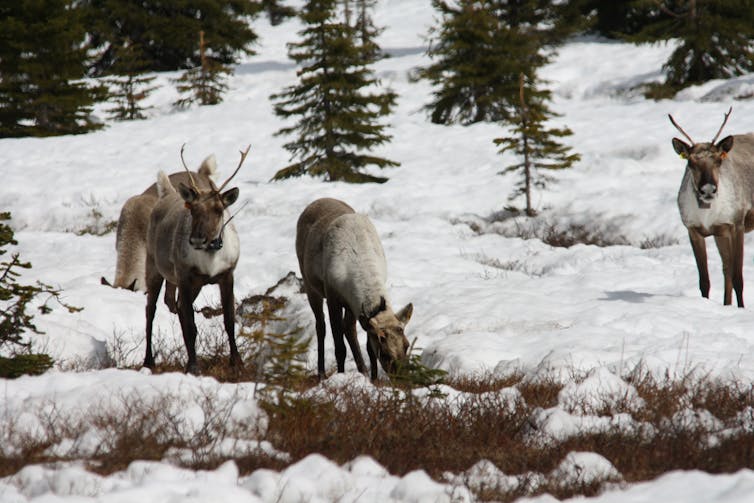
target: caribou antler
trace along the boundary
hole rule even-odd
[[[728,111],[725,115],[724,120],[720,128],[717,133],[712,140],[711,143],[714,144],[720,134],[725,126],[728,120],[729,116],[732,112],[732,106],[731,106]]]
[[[191,184],[194,190],[198,193],[201,192],[196,184],[191,172],[187,166],[185,161],[184,158],[183,154],[185,147],[186,144],[184,143],[181,148],[180,153],[181,160],[184,168],[188,174]]]
[[[238,165],[236,169],[233,173],[217,190],[217,192],[221,192],[227,185],[231,180],[237,173],[243,164],[250,149],[250,145],[248,145],[245,151],[240,151],[241,157]]]
[[[695,143],[691,137],[680,127],[674,119],[671,114],[667,114],[671,122],[681,134],[687,138],[691,143],[693,146]],[[727,117],[726,115],[726,119],[727,121]]]

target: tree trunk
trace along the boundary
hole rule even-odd
[[[529,146],[527,130],[528,124],[528,112],[525,101],[524,92],[524,74],[520,72],[519,79],[519,91],[522,126],[523,153],[524,155],[524,169],[525,183],[524,187],[525,191],[526,207],[525,211],[527,216],[534,216],[535,214],[531,202],[531,165],[529,157]]]

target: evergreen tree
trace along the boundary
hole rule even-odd
[[[629,39],[638,42],[655,42],[673,38],[678,39],[680,43],[664,66],[666,77],[664,85],[650,90],[650,95],[656,97],[671,95],[685,87],[718,78],[729,78],[754,70],[754,48],[751,42],[754,37],[754,6],[747,0],[636,0],[633,5],[650,9],[650,18],[638,33]]]
[[[33,321],[34,315],[28,311],[31,303],[38,295],[45,294],[53,297],[71,312],[80,311],[80,309],[62,303],[59,291],[46,284],[38,282],[34,285],[24,285],[17,282],[20,275],[19,269],[31,269],[31,264],[21,260],[18,253],[13,253],[8,261],[0,261],[0,349],[5,349],[9,346],[29,349],[30,345],[29,341],[24,341],[23,336],[26,332],[40,333]],[[12,228],[6,222],[10,220],[11,214],[3,211],[0,215],[0,256],[6,255],[8,245],[17,245]],[[45,303],[38,308],[41,314],[50,313],[50,309]]]
[[[519,103],[512,118],[512,135],[495,139],[494,143],[499,146],[501,154],[509,150],[519,157],[519,161],[507,167],[502,173],[520,171],[523,177],[510,197],[511,201],[523,194],[525,198],[525,213],[529,216],[536,215],[532,203],[532,187],[544,188],[552,179],[539,170],[556,170],[568,168],[581,159],[578,154],[569,154],[569,148],[558,143],[555,139],[573,134],[568,128],[556,129],[547,129],[544,124],[554,114],[550,112],[544,101],[548,93],[537,91],[531,80],[527,86],[525,77],[521,73],[519,81]],[[529,99],[528,104],[525,97],[528,93]]]
[[[518,74],[524,72],[529,78],[550,59],[546,49],[560,42],[570,32],[563,20],[567,17],[560,17],[560,4],[547,0],[460,0],[453,5],[443,0],[433,0],[433,5],[442,15],[442,25],[431,31],[433,39],[427,54],[435,61],[431,65],[420,70],[419,77],[430,80],[437,89],[433,94],[434,100],[426,106],[433,123],[444,124],[456,123],[469,124],[481,121],[507,120],[511,106],[516,102]]]
[[[427,53],[434,60],[431,65],[420,70],[419,77],[430,80],[436,89],[433,93],[434,100],[425,107],[433,123],[440,124],[462,123],[469,124],[481,121],[497,121],[507,118],[506,103],[499,98],[510,93],[508,58],[500,37],[504,30],[491,8],[472,0],[461,0],[457,8],[443,1],[433,0],[433,6],[442,12],[442,27],[430,31],[434,36]]]
[[[582,20],[581,28],[611,39],[618,39],[638,33],[648,20],[649,12],[647,8],[636,5],[636,0],[613,0],[609,1],[599,0],[579,0],[572,2],[565,8],[570,16],[581,16]],[[578,20],[572,17],[570,23]]]
[[[116,75],[105,81],[116,90],[111,90],[110,95],[116,101],[116,106],[107,111],[111,119],[118,120],[133,120],[146,118],[145,112],[146,108],[142,107],[140,103],[157,87],[149,85],[156,77],[146,77],[142,75],[146,70],[146,63],[142,56],[142,51],[138,46],[132,43],[127,43],[116,50],[116,58],[111,71]]]
[[[288,18],[296,15],[295,9],[289,6],[284,5],[281,0],[262,0],[261,3],[262,8],[267,14],[271,24],[276,27]]]
[[[214,105],[221,102],[223,93],[227,90],[227,76],[233,71],[228,67],[222,64],[212,55],[207,50],[203,31],[200,31],[200,41],[199,45],[200,61],[200,66],[188,70],[179,78],[175,80],[179,93],[187,95],[177,100],[173,105],[179,108],[185,108],[194,103],[202,105]]]
[[[376,42],[376,38],[383,30],[377,27],[374,23],[370,14],[373,10],[376,4],[376,0],[343,0],[345,19],[346,24],[353,27],[356,33],[357,43],[360,47],[362,54],[364,64],[369,65],[382,58],[383,56],[381,49]]]
[[[378,84],[372,71],[364,62],[364,54],[356,40],[357,36],[354,27],[344,23],[337,10],[338,0],[309,0],[300,15],[306,26],[300,33],[302,40],[289,45],[289,57],[304,66],[299,68],[299,84],[286,88],[283,93],[272,95],[276,114],[285,118],[299,116],[298,124],[282,129],[275,134],[284,135],[298,134],[295,139],[284,146],[298,161],[277,172],[274,178],[280,179],[308,174],[312,176],[325,176],[328,181],[342,180],[349,182],[383,182],[387,179],[362,173],[361,168],[371,165],[381,168],[399,165],[393,161],[361,153],[389,141],[390,137],[384,133],[385,126],[377,121],[390,112],[396,97],[393,92],[369,93],[362,89]]]
[[[105,98],[101,88],[93,88],[81,81],[86,75],[87,54],[83,46],[85,33],[77,3],[72,0],[17,0],[0,4],[0,95],[0,137],[37,136],[83,133],[102,127],[90,118],[91,106],[99,99]]]
[[[259,13],[262,7],[259,2],[246,0],[140,0],[78,0],[86,8],[90,45],[99,50],[99,56],[91,71],[96,75],[108,74],[117,50],[129,41],[142,48],[144,60],[149,71],[171,71],[199,67],[201,62],[196,51],[196,34],[203,30],[212,43],[215,58],[220,64],[227,65],[235,64],[239,53],[253,54],[251,47],[258,37],[249,25],[249,19]]]

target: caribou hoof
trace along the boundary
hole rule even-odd
[[[233,369],[240,370],[244,368],[244,365],[240,355],[234,355],[230,357],[230,367]]]

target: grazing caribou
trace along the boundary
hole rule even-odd
[[[119,218],[116,233],[116,268],[114,280],[112,284],[103,276],[100,283],[108,286],[133,290],[146,290],[145,280],[146,248],[147,230],[151,213],[158,200],[157,184],[155,182],[143,192],[128,199],[123,206]],[[198,170],[191,174],[199,187],[206,190],[212,187],[211,181],[216,173],[216,161],[214,155],[210,155],[202,163]],[[175,300],[175,286],[171,284],[166,284],[165,303],[174,314],[177,307]],[[170,183],[177,188],[180,183],[189,184],[189,174],[184,171],[169,175]]]
[[[703,297],[709,298],[710,283],[708,271],[705,237],[713,235],[721,258],[724,277],[724,305],[731,305],[732,289],[736,292],[738,307],[744,307],[743,294],[743,265],[744,233],[754,229],[754,134],[727,136],[716,143],[732,111],[732,107],[725,115],[721,126],[711,142],[695,143],[669,114],[670,121],[690,143],[685,142],[676,137],[672,139],[673,149],[688,162],[678,195],[678,204],[682,221],[688,231],[699,274],[699,287]]]
[[[318,353],[318,375],[321,380],[325,375],[324,349],[325,331],[323,299],[327,299],[330,324],[334,340],[338,372],[344,372],[346,349],[343,338],[347,340],[359,371],[365,374],[365,366],[356,335],[357,319],[367,334],[367,347],[371,368],[371,377],[374,381],[378,376],[377,358],[386,372],[394,372],[396,362],[406,360],[409,344],[403,329],[412,315],[413,307],[410,303],[395,314],[387,299],[386,283],[386,263],[383,249],[375,228],[367,216],[358,214],[347,204],[336,199],[321,198],[308,205],[298,219],[296,237],[296,251],[307,297],[315,317]]]
[[[198,373],[195,344],[197,332],[194,318],[193,303],[202,287],[207,284],[219,284],[225,329],[228,335],[230,347],[230,365],[239,368],[242,364],[235,340],[235,309],[233,292],[234,280],[233,274],[240,252],[239,238],[227,209],[238,199],[239,188],[223,190],[240,169],[248,153],[248,148],[241,152],[241,159],[235,171],[218,189],[211,181],[209,189],[200,187],[189,172],[190,186],[180,183],[177,191],[163,172],[159,172],[157,186],[159,199],[152,212],[147,232],[146,284],[147,290],[146,321],[146,351],[144,367],[154,368],[154,359],[152,351],[152,327],[158,295],[164,281],[177,286],[178,294],[178,313],[188,357],[186,372],[194,374]],[[180,156],[183,161],[183,147]]]

